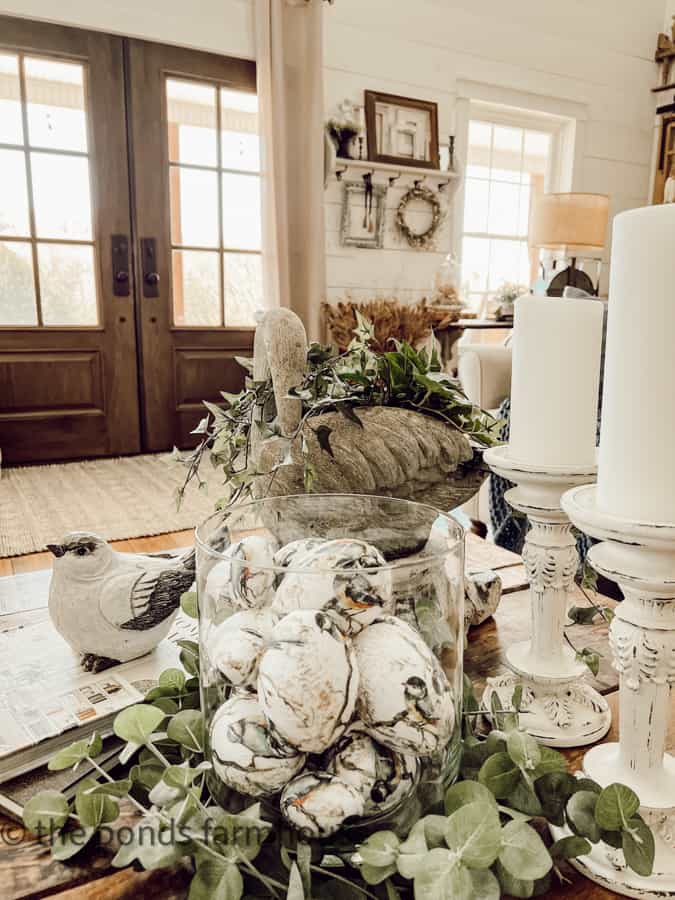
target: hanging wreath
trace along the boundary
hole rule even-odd
[[[402,198],[399,204],[396,215],[396,224],[399,231],[405,238],[410,246],[419,249],[426,249],[431,245],[442,222],[443,216],[441,205],[437,193],[416,183]],[[422,200],[430,206],[432,214],[432,220],[426,231],[420,233],[413,230],[406,220],[406,215],[408,206],[412,200]]]

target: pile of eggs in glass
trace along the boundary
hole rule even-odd
[[[452,688],[437,659],[416,629],[395,614],[391,570],[377,547],[357,539],[295,541],[278,550],[268,539],[253,534],[230,546],[223,559],[208,574],[204,591],[233,614],[211,629],[206,638],[207,654],[232,690],[213,717],[209,731],[214,772],[230,788],[255,798],[279,796],[280,811],[288,822],[308,836],[327,838],[350,819],[385,815],[404,801],[416,787],[424,759],[444,750],[456,726]]]

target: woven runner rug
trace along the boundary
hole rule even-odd
[[[222,496],[223,475],[206,462],[201,473],[208,486],[208,490],[198,490],[196,482],[191,483],[186,492],[180,510],[176,509],[174,493],[185,477],[185,469],[162,454],[49,465],[3,468],[0,474],[0,558],[42,551],[47,543],[58,542],[65,533],[78,530],[92,531],[110,541],[162,534],[192,528],[214,511],[215,502]]]

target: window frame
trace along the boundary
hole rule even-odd
[[[550,134],[550,149],[544,181],[544,192],[555,192],[561,190],[566,178],[563,172],[565,143],[570,137],[569,131],[575,120],[566,117],[480,100],[468,101],[468,108],[462,135],[462,145],[468,158],[470,123],[476,121],[495,126],[501,126]],[[466,200],[465,184],[468,177],[464,172],[464,182],[458,199],[454,246],[455,254],[463,267],[463,247],[465,237],[502,241],[521,242],[527,239],[527,235],[506,235],[494,234],[488,231],[464,231]],[[481,296],[481,306],[495,294],[495,289],[489,289],[489,270],[485,291],[470,291],[471,298]]]

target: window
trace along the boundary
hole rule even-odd
[[[258,131],[258,105],[256,95],[208,83],[168,77],[166,82],[170,179],[172,272],[173,278],[173,319],[176,326],[251,327],[255,326],[255,312],[262,302],[261,222],[260,189],[260,145]]]
[[[487,113],[471,118],[469,123],[462,244],[462,281],[468,285],[470,303],[477,310],[483,310],[486,302],[506,281],[530,285],[536,276],[538,253],[529,250],[527,241],[531,200],[534,194],[549,189],[549,175],[554,154],[558,128],[543,117],[541,127],[527,115],[527,123],[497,114],[491,116]]]
[[[88,148],[88,125],[85,98],[86,69],[82,64],[19,53],[0,53],[0,326],[94,326],[98,324],[97,280],[95,274],[95,240],[93,231]]]

